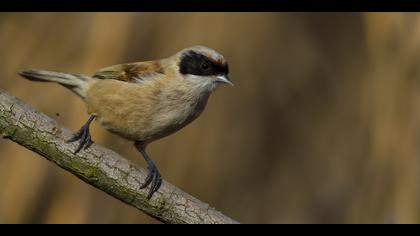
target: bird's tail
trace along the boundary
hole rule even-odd
[[[94,80],[94,78],[88,76],[64,73],[51,71],[41,70],[28,70],[18,73],[23,77],[32,81],[51,82],[55,82],[60,84],[68,88],[78,95],[84,99],[86,96],[86,91],[88,84],[88,82]]]

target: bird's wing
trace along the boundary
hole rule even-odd
[[[158,61],[149,61],[145,62],[130,63],[115,65],[98,70],[93,76],[94,78],[103,79],[113,79],[128,82],[137,83],[142,82],[146,80],[155,78],[164,75],[164,69]]]

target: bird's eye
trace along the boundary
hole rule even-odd
[[[202,69],[205,70],[209,69],[209,65],[207,63],[203,63],[201,66]]]

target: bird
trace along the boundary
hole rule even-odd
[[[200,116],[204,109],[211,94],[222,84],[233,85],[228,75],[229,71],[228,63],[222,54],[213,49],[200,45],[183,49],[168,57],[161,59],[129,63],[118,64],[100,69],[91,76],[45,70],[30,69],[21,71],[19,75],[32,81],[45,82],[55,82],[69,89],[81,98],[86,105],[89,116],[87,121],[67,142],[80,142],[74,153],[76,155],[81,149],[87,150],[93,143],[90,132],[90,125],[94,119],[107,130],[129,140],[134,141],[134,145],[143,157],[147,165],[148,173],[140,189],[150,186],[146,199],[151,200],[154,193],[158,191],[162,183],[162,177],[157,167],[146,151],[148,144],[178,131]]]

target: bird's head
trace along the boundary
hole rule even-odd
[[[181,50],[177,55],[178,59],[178,65],[179,73],[190,83],[196,86],[212,91],[221,84],[228,84],[234,86],[228,76],[229,71],[227,62],[223,56],[219,53],[212,49],[202,46],[195,46]]]

